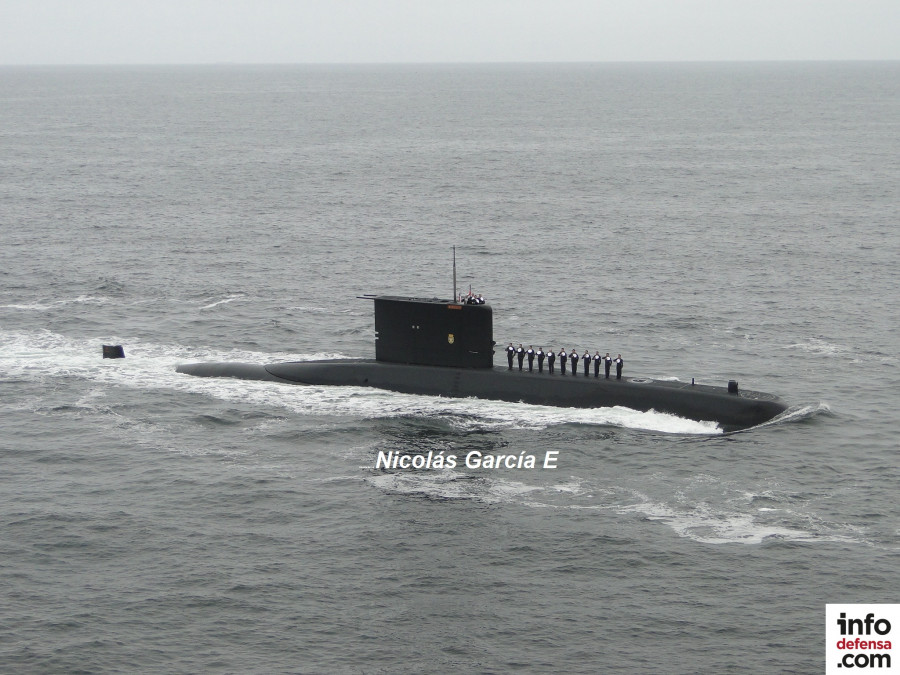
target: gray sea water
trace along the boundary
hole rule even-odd
[[[0,671],[17,673],[218,672],[224,673],[605,672],[653,673],[823,672],[825,603],[897,603],[900,538],[898,495],[900,78],[898,63],[503,66],[1,68],[0,83]],[[788,414],[762,427],[727,436],[709,424],[624,409],[577,410],[401,395],[382,391],[193,378],[175,373],[176,364],[204,360],[270,361],[373,355],[372,309],[363,292],[449,297],[454,244],[461,287],[483,293],[494,308],[494,340],[624,354],[627,375],[726,383],[778,394],[792,405]],[[558,456],[558,469],[375,470],[378,452]],[[125,360],[101,360],[101,344],[123,344]]]

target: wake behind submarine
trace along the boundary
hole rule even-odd
[[[622,406],[640,411],[655,410],[699,421],[713,421],[727,433],[762,424],[786,410],[788,406],[774,394],[740,390],[733,380],[725,387],[638,378],[612,379],[511,370],[493,365],[494,343],[492,332],[492,307],[488,304],[469,304],[447,299],[365,295],[374,305],[376,342],[375,359],[343,359],[279,363],[268,365],[237,363],[200,363],[179,365],[176,372],[203,377],[226,377],[306,385],[325,385],[373,387],[402,393],[454,397],[467,397],[552,406],[586,408]]]

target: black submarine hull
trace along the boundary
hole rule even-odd
[[[581,374],[554,374],[493,368],[460,368],[392,363],[375,360],[340,359],[324,361],[291,362],[265,365],[234,363],[203,363],[180,365],[177,372],[202,377],[225,377],[309,385],[368,386],[403,393],[452,397],[467,397],[561,407],[594,408],[621,406],[640,411],[654,410],[694,420],[714,422],[726,432],[744,429],[767,422],[787,409],[787,405],[773,394],[749,391],[730,392],[724,387],[637,378],[610,379]]]

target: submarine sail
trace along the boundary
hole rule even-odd
[[[466,304],[437,299],[407,298],[396,296],[370,296],[374,303],[376,361],[461,368],[493,368],[492,309],[488,304]]]

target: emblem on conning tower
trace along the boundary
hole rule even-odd
[[[450,333],[447,339],[449,344],[454,344],[455,339],[454,334]]]

